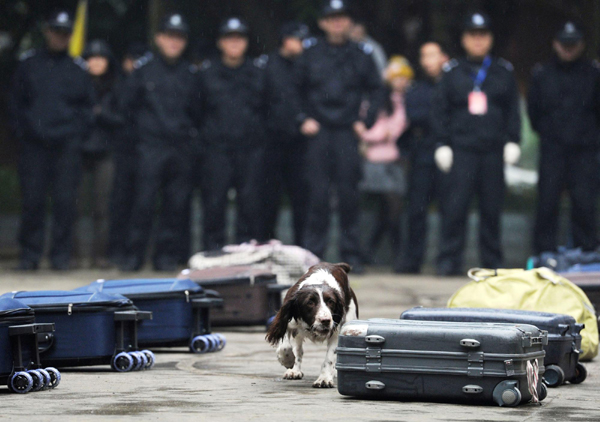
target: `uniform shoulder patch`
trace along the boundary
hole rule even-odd
[[[453,69],[458,66],[459,62],[455,59],[452,59],[445,63],[444,62],[443,68],[442,66],[444,72],[449,72]]]
[[[317,38],[313,37],[311,37],[303,40],[302,44],[303,44],[304,49],[309,49],[317,45],[318,41]]]
[[[544,70],[544,65],[540,63],[536,63],[532,69],[531,74],[534,75],[538,74]]]
[[[374,52],[374,48],[372,44],[363,42],[359,42],[358,45],[359,49],[365,53],[365,54],[370,55]]]
[[[511,72],[514,71],[514,66],[508,61],[502,58],[499,58],[498,60],[498,64],[506,69]]]
[[[212,63],[211,60],[207,59],[200,64],[199,69],[200,71],[204,71],[211,68],[212,67]]]
[[[86,71],[88,71],[88,66],[86,60],[85,61],[82,57],[78,56],[73,59],[73,62],[83,70]]]
[[[199,70],[197,65],[193,64],[190,64],[188,68],[189,72],[193,74],[196,74],[198,71]]]
[[[151,61],[152,61],[154,57],[152,53],[150,52],[149,52],[144,55],[134,62],[134,69],[138,69],[146,65]]]
[[[24,61],[36,55],[37,53],[38,52],[34,49],[31,49],[27,50],[20,55],[19,58],[20,61]]]
[[[265,69],[268,63],[269,59],[268,55],[264,54],[254,59],[253,64],[257,67],[261,69]]]

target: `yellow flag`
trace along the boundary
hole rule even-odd
[[[79,0],[76,13],[73,31],[69,47],[69,54],[73,57],[80,56],[83,52],[85,46],[87,26],[87,20],[88,0]]]

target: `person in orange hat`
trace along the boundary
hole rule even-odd
[[[400,265],[401,233],[401,217],[403,206],[403,200],[407,186],[405,172],[400,160],[401,155],[398,143],[401,137],[408,128],[409,124],[406,114],[404,96],[414,77],[414,72],[408,60],[401,56],[392,56],[384,72],[384,76],[389,92],[387,103],[380,111],[375,124],[361,136],[361,150],[364,157],[363,170],[363,178],[360,184],[361,191],[370,194],[375,194],[378,198],[380,203],[375,227],[370,237],[368,246],[372,257],[386,232],[390,232],[390,240],[392,244],[394,269]]]

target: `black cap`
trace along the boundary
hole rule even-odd
[[[136,59],[143,56],[144,55],[148,52],[148,48],[146,44],[145,44],[141,42],[137,41],[129,44],[126,49],[125,56],[127,56],[133,59]]]
[[[564,44],[574,44],[584,39],[584,34],[582,28],[576,23],[572,21],[568,21],[563,23],[560,28],[556,35],[556,39],[560,42]]]
[[[107,58],[108,59],[112,58],[112,52],[110,47],[105,41],[101,40],[91,40],[86,46],[82,55],[82,58],[87,59],[90,57],[98,56]]]
[[[238,17],[229,17],[222,23],[219,29],[219,35],[224,36],[232,34],[239,34],[247,36],[249,33],[249,27],[247,23],[242,19]]]
[[[310,31],[308,26],[302,23],[298,22],[288,22],[281,27],[280,33],[281,39],[290,37],[297,38],[304,40],[310,36]]]
[[[69,32],[69,33],[73,31],[74,22],[72,16],[68,11],[64,10],[60,10],[55,12],[50,15],[46,22],[49,28],[61,31]]]
[[[476,12],[468,15],[464,25],[463,31],[482,30],[491,31],[491,22],[489,18],[485,13],[481,12]]]
[[[321,16],[322,18],[333,15],[341,15],[339,14],[350,15],[350,8],[347,0],[326,0],[321,11]]]
[[[160,32],[178,32],[182,34],[187,36],[189,32],[189,27],[187,23],[182,14],[178,13],[174,13],[166,15],[160,25]]]

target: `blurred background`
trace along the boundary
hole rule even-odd
[[[479,9],[488,12],[494,24],[495,53],[513,63],[521,92],[525,95],[530,72],[535,63],[547,60],[551,54],[551,42],[558,24],[566,18],[579,20],[585,26],[589,57],[596,58],[600,44],[600,0],[356,0],[354,4],[355,16],[365,24],[371,36],[383,45],[388,55],[402,54],[415,63],[419,45],[430,38],[443,41],[453,53],[459,53],[458,42],[462,17],[470,10]],[[321,0],[88,0],[87,38],[104,38],[120,58],[128,44],[135,41],[148,42],[165,12],[179,11],[187,17],[191,25],[191,44],[187,54],[196,61],[214,55],[214,41],[218,25],[227,15],[236,14],[246,17],[252,28],[251,55],[260,55],[277,47],[279,26],[288,20],[297,19],[306,22],[317,34],[316,23]],[[20,54],[28,49],[42,46],[41,22],[48,13],[60,7],[65,7],[75,12],[78,0],[1,0],[0,5],[0,259],[17,257],[16,237],[20,202],[16,166],[17,143],[11,138],[7,119],[5,95]],[[504,221],[505,247],[508,264],[522,266],[523,256],[527,256],[529,241],[523,242],[523,230],[527,230],[527,240],[533,214],[535,197],[532,184],[517,184],[510,189]],[[524,155],[520,167],[535,170],[537,142],[524,115],[523,136]],[[430,258],[435,255],[436,214],[432,208],[432,221]],[[474,239],[470,239],[467,262],[476,256]],[[370,225],[368,202],[365,206],[365,228]],[[386,251],[381,251],[381,262],[386,262]],[[290,227],[284,216],[281,226]]]

